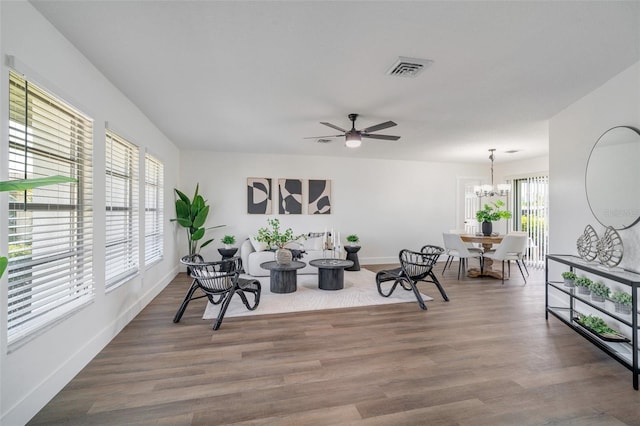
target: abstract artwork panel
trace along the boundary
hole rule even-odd
[[[247,210],[248,214],[265,214],[269,215],[272,214],[272,182],[271,178],[247,178]]]
[[[278,214],[302,214],[302,179],[279,179],[278,184],[279,188],[278,209]]]
[[[331,214],[331,180],[310,180],[308,182],[308,214]]]

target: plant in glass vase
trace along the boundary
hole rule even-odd
[[[510,211],[502,209],[505,205],[504,201],[498,199],[497,201],[484,205],[483,209],[476,211],[476,217],[477,221],[482,224],[483,235],[488,236],[492,235],[492,222],[501,220],[502,219],[509,219],[513,216]]]

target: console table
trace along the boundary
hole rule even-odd
[[[633,389],[638,390],[638,382],[640,371],[638,364],[638,290],[640,286],[640,274],[623,270],[619,268],[607,268],[599,264],[588,262],[578,257],[570,255],[546,255],[545,290],[545,317],[548,321],[548,314],[551,314],[570,327],[613,358],[632,371]],[[587,296],[578,293],[574,287],[564,287],[560,272],[567,269],[577,274],[588,276],[594,281],[600,280],[610,287],[613,283],[618,288],[630,293],[632,297],[632,312],[630,316],[615,312],[609,304],[594,302]],[[619,327],[622,334],[629,338],[627,342],[608,339],[599,335],[581,325],[576,319],[579,314],[594,314],[602,316],[609,325],[617,322],[616,326],[609,328]]]

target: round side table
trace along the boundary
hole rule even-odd
[[[360,269],[359,261],[357,253],[361,248],[361,246],[353,246],[345,245],[344,248],[347,253],[346,260],[349,260],[353,262],[353,266],[344,269],[350,271],[359,271]]]

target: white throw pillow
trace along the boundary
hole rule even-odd
[[[302,250],[306,247],[304,245],[297,241],[288,241],[284,246],[284,248],[296,250]]]
[[[312,238],[307,238],[303,243],[306,250],[322,250],[323,237],[310,237]]]
[[[255,236],[249,236],[249,238],[253,247],[256,252],[266,251],[268,247],[267,243],[257,241]]]

